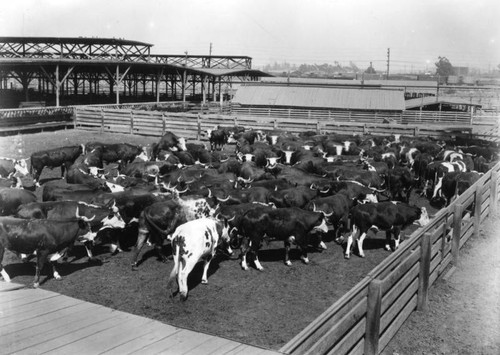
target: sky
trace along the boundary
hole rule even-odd
[[[332,64],[336,61],[343,65],[353,62],[362,69],[368,67],[371,61],[376,70],[384,71],[387,64],[387,53],[390,48],[390,72],[433,71],[438,57],[445,57],[455,66],[468,66],[486,71],[496,69],[500,63],[500,0],[226,0],[0,0],[0,36],[83,37],[120,38],[153,44],[151,54],[177,54],[208,55],[211,47],[212,55],[252,56],[253,68],[258,69],[267,64],[286,62],[292,64]]]

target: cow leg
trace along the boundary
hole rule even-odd
[[[255,252],[254,259],[254,263],[257,269],[257,270],[262,271],[264,270],[263,266],[259,263],[261,262],[259,261],[257,252]]]
[[[307,254],[307,246],[299,246],[299,247],[301,251],[301,259],[305,264],[309,264],[310,261],[309,260]]]
[[[365,256],[363,249],[363,242],[367,234],[367,232],[363,232],[360,237],[359,237],[357,241],[358,247],[358,252],[360,257],[364,258]]]
[[[138,236],[137,241],[133,249],[132,254],[132,269],[135,270],[137,269],[137,262],[140,251],[144,245],[145,242],[147,238],[149,232],[146,228],[142,228],[140,227],[138,232]]]
[[[247,258],[247,254],[249,249],[249,242],[247,238],[243,238],[242,241],[240,248],[240,254],[242,259],[241,264],[242,269],[244,270],[248,270]]]
[[[39,283],[41,270],[42,270],[47,258],[49,252],[44,250],[42,251],[38,251],[37,254],[36,270],[35,272],[34,285],[33,283],[34,288],[38,288],[39,287]]]
[[[289,258],[289,253],[291,245],[291,242],[294,241],[295,238],[292,236],[284,240],[285,254],[285,265],[289,266],[293,265],[292,264]]]
[[[209,255],[205,261],[204,262],[204,268],[202,278],[202,284],[207,284],[208,282],[208,277],[207,275],[209,266],[211,261],[213,257],[213,255]]]
[[[347,240],[347,244],[344,256],[346,258],[344,259],[349,259],[351,251],[353,240],[355,237],[357,238],[359,234],[359,230],[354,224],[352,228],[352,233],[348,236]]]
[[[5,282],[11,282],[11,280],[9,276],[3,267],[2,262],[5,250],[3,247],[0,247],[0,274],[3,278]]]
[[[188,267],[187,263],[183,258],[182,260],[181,258],[179,267],[178,278],[177,277],[179,287],[180,299],[181,301],[185,301],[187,299],[188,293],[188,288],[187,281],[190,269]]]
[[[441,190],[443,177],[438,177],[437,180],[436,184],[435,184],[432,198],[434,198],[439,194],[441,197]]]
[[[395,250],[399,247],[401,234],[401,229],[399,227],[395,227],[393,231],[394,233],[395,245],[394,250]]]
[[[386,239],[385,250],[390,251],[391,251],[390,243],[391,241],[391,232],[392,231],[388,230],[386,232]]]

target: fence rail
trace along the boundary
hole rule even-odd
[[[472,235],[478,235],[481,223],[490,215],[496,214],[500,189],[500,162],[494,167],[448,207],[439,211],[428,225],[413,232],[397,250],[376,267],[359,283],[283,347],[279,351],[290,354],[378,354],[384,349],[403,323],[415,309],[422,310],[426,308],[428,289],[445,271],[451,265],[456,265],[460,257],[460,249]]]
[[[369,122],[344,122],[327,119],[297,118],[280,118],[260,116],[241,116],[227,115],[165,112],[136,110],[110,109],[103,107],[90,107],[77,107],[75,111],[74,124],[76,128],[96,130],[102,132],[114,132],[157,136],[161,135],[167,130],[191,139],[201,139],[205,131],[219,125],[239,125],[255,129],[266,130],[280,129],[292,133],[297,133],[307,131],[314,131],[320,133],[326,133],[335,132],[349,134],[368,134],[383,135],[392,133],[409,136],[427,136],[439,138],[443,138],[460,135],[470,135],[473,127],[469,124],[436,124],[432,125],[424,124],[408,124]]]

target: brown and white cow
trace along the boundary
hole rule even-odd
[[[173,253],[174,265],[169,278],[168,286],[173,297],[171,285],[176,279],[178,287],[181,301],[186,300],[188,295],[188,286],[187,282],[188,276],[198,262],[203,261],[204,265],[202,280],[202,284],[208,284],[208,278],[207,273],[211,261],[215,255],[217,246],[223,242],[229,244],[228,226],[227,222],[218,220],[211,218],[203,218],[187,222],[179,226],[172,235],[171,241]],[[228,245],[228,252],[233,253]]]

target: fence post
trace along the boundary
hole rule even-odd
[[[452,243],[451,247],[452,249],[453,265],[457,266],[459,261],[459,252],[460,246],[461,230],[462,218],[463,208],[463,204],[456,204],[454,210]]]
[[[477,237],[479,236],[480,227],[481,219],[482,191],[481,191],[483,186],[479,185],[478,185],[476,189],[475,203],[474,218],[474,236]]]
[[[102,107],[101,109],[101,133],[103,133],[104,129],[104,111]]]
[[[431,250],[431,233],[428,232],[423,234],[420,245],[421,249],[419,280],[417,298],[417,309],[420,311],[425,311],[427,307],[428,295],[430,272]]]
[[[276,129],[278,128],[278,123],[276,117],[273,121],[273,128]]]
[[[166,118],[164,113],[162,111],[162,137],[165,133],[166,129]]]
[[[199,114],[197,116],[197,140],[200,140],[201,134],[201,118]]]
[[[316,126],[316,132],[319,136],[321,130],[320,129],[320,122],[318,119]]]
[[[372,280],[369,285],[368,290],[367,311],[365,332],[364,355],[374,355],[378,354],[378,350],[380,333],[380,315],[381,311],[382,289],[383,282],[380,280]]]
[[[498,195],[497,197],[498,191],[498,185],[499,171],[494,171],[496,172],[492,172],[491,176],[490,185],[490,215],[496,215],[497,211]]]
[[[130,113],[130,132],[128,133],[133,134],[134,126],[134,120],[133,111],[131,108]]]
[[[73,125],[74,127],[72,128],[76,129],[77,125],[77,110],[75,107],[73,110]]]

